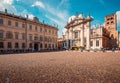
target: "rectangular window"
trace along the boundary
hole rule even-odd
[[[11,26],[11,22],[12,21],[8,20],[8,25]]]
[[[30,35],[29,38],[30,41],[32,41],[32,35]]]
[[[3,32],[0,32],[0,38],[3,38]]]
[[[36,35],[34,38],[35,41],[39,39],[38,38]]]
[[[47,29],[45,27],[45,32],[47,32]]]
[[[25,48],[25,43],[22,43],[22,48]]]
[[[0,48],[4,48],[4,43],[2,42],[0,42]]]
[[[18,34],[16,32],[15,36],[15,39],[18,39]]]
[[[23,28],[25,28],[25,24],[23,22],[22,27]]]
[[[36,32],[37,30],[37,25],[35,28]]]
[[[40,28],[40,32],[42,32],[42,28]]]
[[[15,48],[19,48],[19,44],[17,43],[15,43]]]
[[[96,41],[96,46],[99,46],[99,40]]]
[[[8,39],[12,39],[13,37],[12,33],[11,32],[7,32],[6,35],[7,40]]]
[[[15,22],[15,27],[18,27],[18,22]]]
[[[3,24],[3,19],[0,19],[0,24]]]
[[[8,48],[12,48],[12,46],[11,42],[8,42]]]
[[[51,30],[49,30],[49,33],[51,33]]]
[[[32,25],[30,25],[29,28],[29,30],[32,30]]]
[[[75,32],[74,34],[74,38],[78,38],[78,32]]]

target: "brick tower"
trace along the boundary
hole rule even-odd
[[[116,14],[112,14],[105,17],[105,27],[110,33],[110,46],[111,48],[115,48],[118,47],[118,38],[119,40],[118,36],[117,25],[117,19],[115,18],[117,18]]]

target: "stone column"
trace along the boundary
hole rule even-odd
[[[80,44],[81,42],[80,31],[78,31],[78,37],[79,41],[78,45],[81,46]]]
[[[90,30],[88,26],[87,28],[87,33],[86,42],[87,46],[86,44],[86,49],[89,50],[90,48]]]
[[[73,38],[73,33],[72,26],[70,30],[71,35],[70,40],[70,46],[73,46],[73,40],[72,42]]]
[[[34,43],[32,43],[32,51],[34,51]]]
[[[67,35],[66,40],[67,38],[66,43],[66,49],[68,49],[68,44],[69,40],[68,42],[69,38],[69,30],[67,30]]]
[[[6,39],[6,33],[8,32],[3,32],[3,39]],[[13,35],[14,36],[14,32]],[[12,37],[14,38],[16,37]]]
[[[103,48],[103,43],[102,45],[103,41],[102,43],[103,39],[102,34],[103,34],[102,30],[103,28],[101,26],[100,30],[101,42],[101,48]]]
[[[81,33],[81,45],[83,48],[84,44],[84,24],[82,24]]]
[[[38,51],[40,51],[40,43],[38,43]]]

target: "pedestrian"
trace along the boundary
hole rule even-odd
[[[112,52],[116,51],[114,50],[116,49],[112,48]]]

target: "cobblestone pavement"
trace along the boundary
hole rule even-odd
[[[104,52],[106,53],[100,52],[85,52],[67,51],[62,51],[58,52],[51,52],[35,53],[19,54],[1,55],[0,56],[0,83],[120,83],[120,52]]]

